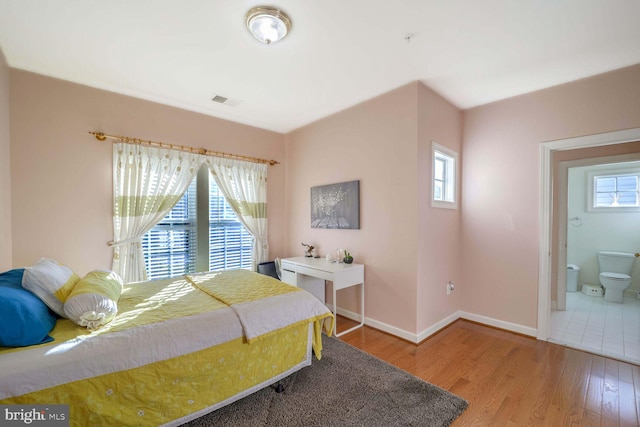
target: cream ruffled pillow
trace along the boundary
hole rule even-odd
[[[117,303],[121,295],[123,286],[123,282],[119,275],[114,272],[106,270],[93,270],[75,284],[64,305],[64,315],[78,325],[91,329],[95,329],[111,321],[117,313]]]
[[[80,277],[67,267],[51,259],[41,258],[37,263],[30,267],[25,268],[22,280],[22,287],[30,291],[36,295],[51,309],[60,316],[65,317],[63,306],[74,286],[79,281]]]

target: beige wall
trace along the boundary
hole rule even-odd
[[[366,316],[413,333],[416,327],[417,201],[417,99],[416,82],[292,132],[287,139],[287,255],[298,256],[303,254],[302,242],[317,245],[321,256],[339,247],[351,251],[356,262],[365,263],[366,297]],[[360,230],[341,230],[311,229],[310,224],[310,187],[315,186],[360,179]],[[342,302],[353,296],[355,288],[341,291],[339,305],[354,308]]]
[[[459,211],[430,208],[431,140],[459,151],[461,142],[461,113],[453,106],[417,81],[293,132],[287,137],[287,189],[288,255],[302,255],[301,242],[315,244],[323,256],[339,247],[349,249],[357,261],[365,264],[366,294],[366,316],[390,330],[399,329],[403,332],[418,333],[457,310],[459,305],[457,293],[447,299],[444,284],[448,280],[457,280],[459,268]],[[361,230],[334,230],[314,229],[310,228],[310,187],[351,180],[361,180]],[[359,307],[344,302],[355,298],[350,289],[342,292],[340,304],[359,313]]]
[[[88,132],[96,130],[116,135],[123,135],[284,161],[284,135],[166,106],[17,70],[11,70],[11,168],[13,203],[13,265],[18,266],[30,265],[41,257],[51,257],[65,263],[81,275],[94,268],[111,268],[111,251],[105,243],[112,239],[112,143],[96,141]],[[284,206],[285,165],[279,165],[269,168],[269,200],[268,209],[271,256],[281,255]]]
[[[432,187],[432,140],[458,153],[458,182],[463,162],[462,157],[462,112],[424,85],[418,84],[418,91],[418,205],[418,263],[417,302],[417,333],[421,332],[454,313],[460,308],[461,296],[464,290],[460,283],[462,260],[460,225],[462,208],[460,202],[457,210],[431,207]],[[451,295],[446,295],[446,285],[449,280],[458,286]]]
[[[611,131],[640,127],[640,65],[620,70],[468,110],[464,114],[464,147],[462,239],[463,257],[463,282],[462,307],[465,311],[529,327],[536,327],[537,311],[540,185],[540,146],[542,142]]]
[[[0,49],[0,272],[12,267],[12,247],[11,194],[11,173],[10,150],[10,70],[7,64],[2,51]]]

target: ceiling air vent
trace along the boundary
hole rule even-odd
[[[223,104],[227,106],[235,106],[239,105],[242,101],[235,99],[229,98],[219,95],[215,95],[212,99],[212,101],[221,104]]]

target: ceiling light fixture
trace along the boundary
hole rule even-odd
[[[276,43],[285,37],[291,29],[292,24],[290,19],[282,10],[267,6],[259,6],[248,11],[246,17],[246,25],[249,30],[256,39],[263,43],[268,44]]]

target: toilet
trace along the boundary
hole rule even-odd
[[[631,253],[598,251],[599,281],[605,289],[604,300],[611,302],[622,303],[624,291],[631,283],[631,274],[635,260],[635,255]]]

